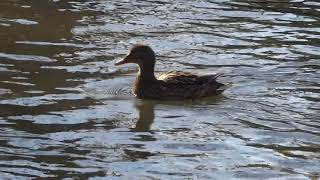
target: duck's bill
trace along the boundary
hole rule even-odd
[[[121,65],[127,63],[123,60],[120,60],[116,62],[115,65],[118,65],[116,66]]]
[[[125,64],[130,62],[130,58],[128,58],[128,55],[127,57],[123,59],[116,62],[115,65],[120,65]]]

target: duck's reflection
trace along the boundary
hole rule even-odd
[[[223,95],[219,95],[219,96],[210,97],[208,98],[204,98],[198,101],[193,100],[177,101],[166,101],[146,100],[138,100],[134,102],[134,105],[138,112],[138,119],[134,128],[132,128],[132,131],[139,132],[146,132],[150,131],[152,123],[154,122],[155,116],[155,106],[160,105],[171,105],[177,107],[185,106],[189,107],[196,106],[206,106],[219,103],[223,101],[224,97]]]
[[[156,104],[154,101],[142,100],[141,101],[137,101],[135,102],[135,106],[138,111],[139,116],[136,125],[132,130],[132,131],[139,132],[143,132],[150,131],[151,126],[154,121],[155,116],[154,109],[154,108]]]

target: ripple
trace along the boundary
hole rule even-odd
[[[125,78],[115,79],[105,80],[87,83],[82,88],[87,95],[94,98],[99,99],[112,98],[130,98],[134,97],[133,93],[131,91],[131,84],[133,79],[124,77]]]
[[[49,95],[39,96],[30,97],[20,98],[8,99],[4,100],[0,100],[0,104],[6,104],[24,106],[36,106],[48,104],[55,104],[57,100],[74,99],[81,99],[85,98],[85,96],[80,94],[60,94],[62,95],[56,94],[47,94]]]
[[[294,48],[294,50],[305,54],[315,55],[320,56],[320,47],[311,46],[305,45],[295,45]]]
[[[9,89],[6,89],[0,88],[0,95],[10,94],[13,92]]]
[[[0,53],[0,57],[11,60],[24,61],[31,61],[48,62],[55,62],[56,60],[48,58],[48,57],[32,55],[20,55],[14,54]]]
[[[24,25],[34,25],[38,24],[38,22],[25,19],[11,19],[13,20],[9,20],[9,21],[17,23]]]
[[[92,44],[81,44],[65,43],[60,43],[46,42],[42,42],[26,41],[17,41],[14,43],[19,44],[33,45],[48,46],[62,46],[71,47],[88,48],[95,48],[96,46]]]

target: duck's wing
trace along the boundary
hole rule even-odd
[[[198,76],[196,75],[188,72],[176,71],[170,71],[170,72],[159,74],[157,77],[158,80],[161,80],[167,83],[171,83],[176,84],[174,83],[181,84],[198,85],[210,82],[211,81],[216,79],[221,74],[211,75]]]
[[[162,73],[157,76],[157,79],[171,84],[171,83],[176,84],[174,83],[181,84],[196,84],[198,79],[198,76],[188,72],[176,71],[169,71],[171,72]]]

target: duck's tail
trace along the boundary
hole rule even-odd
[[[223,74],[219,73],[217,74],[216,74],[213,76],[212,77],[209,83],[211,83],[215,85],[216,92],[217,94],[221,94],[224,91],[230,87],[231,87],[231,83],[225,84],[218,82],[217,79],[219,77]]]
[[[225,84],[219,83],[219,85],[216,91],[217,91],[218,94],[220,94],[224,91],[232,86],[232,84],[231,83]]]

